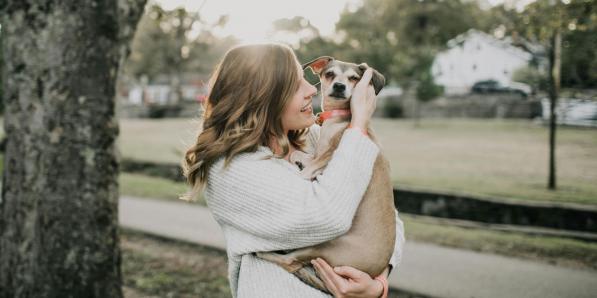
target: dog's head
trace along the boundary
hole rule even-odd
[[[328,56],[322,56],[303,65],[303,69],[310,67],[313,72],[319,76],[321,84],[322,106],[322,110],[341,109],[349,107],[353,89],[365,71],[368,67],[366,63],[357,64],[340,61]],[[377,95],[385,84],[385,77],[376,70],[373,70],[373,74],[371,82]]]

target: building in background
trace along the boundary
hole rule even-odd
[[[474,29],[470,30],[448,41],[447,49],[437,54],[432,65],[432,72],[436,84],[443,85],[445,94],[462,94],[469,93],[475,82],[491,80],[495,81],[504,86],[512,86],[512,74],[518,69],[528,66],[533,59],[533,55],[530,51],[528,46],[522,47],[514,46],[511,38],[500,40],[488,34]]]

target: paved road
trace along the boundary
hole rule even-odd
[[[524,260],[431,245],[407,240],[401,265],[390,277],[390,286],[396,288],[433,297],[494,297],[499,298],[522,297],[539,297],[543,298],[558,297],[597,297],[597,272],[569,269]],[[125,227],[171,238],[188,241],[218,248],[225,249],[225,241],[218,225],[206,208],[181,202],[171,202],[141,198],[121,197],[119,208],[120,224]]]

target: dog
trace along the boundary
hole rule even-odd
[[[282,252],[257,252],[257,257],[276,263],[308,284],[326,293],[330,293],[311,265],[310,260],[320,257],[327,261],[332,267],[345,265],[353,267],[374,277],[382,273],[388,264],[394,249],[396,234],[394,204],[389,163],[383,155],[379,154],[375,162],[371,179],[363,198],[357,210],[350,229],[347,233],[335,239],[315,246]],[[302,177],[312,180],[324,170],[350,121],[350,101],[353,89],[367,68],[366,64],[354,64],[340,61],[328,56],[322,56],[303,65],[303,69],[309,68],[320,77],[322,100],[322,113],[319,114],[317,122],[321,125],[320,136],[313,156],[297,150],[290,157],[290,161],[300,167]],[[374,69],[371,82],[377,95],[385,84],[385,77]],[[379,146],[369,126],[367,129],[369,137]]]

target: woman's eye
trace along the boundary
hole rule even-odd
[[[351,76],[349,79],[349,80],[354,81],[358,81],[359,79],[359,78],[355,76]]]
[[[329,79],[329,78],[333,78],[334,77],[334,73],[332,72],[327,72],[326,74],[325,72],[325,77]]]

